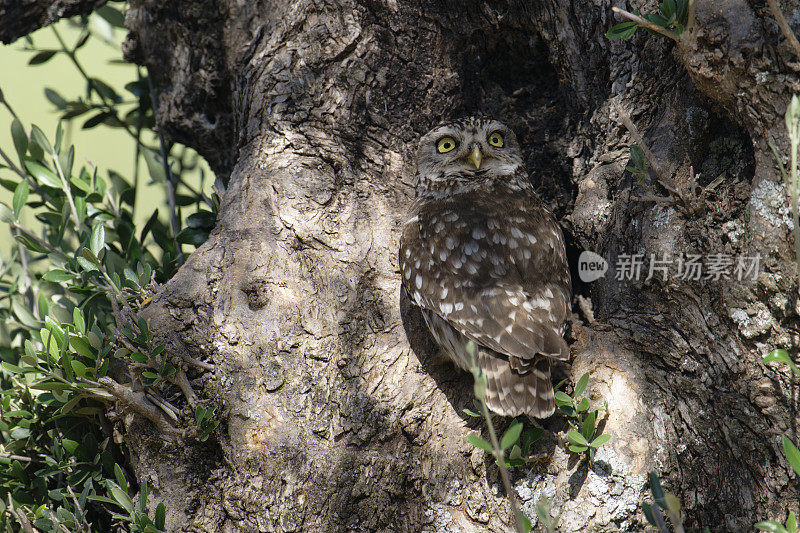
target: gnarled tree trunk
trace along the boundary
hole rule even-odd
[[[572,376],[589,371],[591,396],[610,405],[604,430],[613,436],[591,465],[568,454],[562,439],[567,423],[557,415],[544,423],[549,432],[535,451],[548,454],[539,465],[514,471],[515,486],[528,517],[543,494],[552,497],[563,531],[641,530],[646,473],[654,469],[683,502],[685,524],[727,531],[747,530],[757,519],[781,517],[797,496],[776,438],[795,426],[789,376],[759,364],[771,346],[794,346],[797,330],[797,284],[790,247],[786,196],[767,144],[770,137],[785,148],[782,117],[800,67],[766,6],[741,0],[698,0],[695,29],[679,44],[640,31],[631,41],[611,42],[602,35],[614,22],[608,1],[421,2],[414,0],[178,1],[136,1],[127,16],[129,57],[148,66],[158,89],[158,124],[166,134],[201,151],[226,183],[217,229],[159,294],[147,313],[151,329],[174,354],[185,353],[214,364],[214,372],[189,369],[195,389],[218,406],[222,425],[207,444],[169,444],[148,422],[129,418],[126,436],[136,472],[166,501],[172,530],[198,531],[508,531],[509,513],[494,463],[464,439],[482,428],[460,412],[471,404],[471,377],[434,362],[433,347],[415,310],[400,301],[396,255],[401,217],[412,196],[414,139],[444,118],[484,112],[502,119],[517,131],[536,187],[562,220],[574,263],[581,249],[594,250],[614,264],[621,254],[731,254],[763,257],[757,280],[616,280],[612,275],[576,288],[594,307],[575,318]],[[617,104],[629,114],[661,172],[640,183],[626,170],[631,136],[618,119]],[[784,12],[796,14],[799,2],[786,0]],[[652,12],[653,1],[629,6]]]

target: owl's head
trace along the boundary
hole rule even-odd
[[[472,181],[479,182],[490,180],[515,178],[522,163],[521,151],[515,135],[507,126],[496,120],[480,117],[471,117],[439,125],[421,138],[417,154],[417,167],[418,187],[443,188],[447,182],[455,180],[460,183]]]

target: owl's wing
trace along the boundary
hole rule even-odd
[[[400,264],[405,290],[417,305],[436,313],[474,342],[506,355],[513,366],[523,370],[540,354],[557,359],[568,359],[569,349],[562,337],[565,321],[569,311],[570,282],[562,235],[553,216],[544,206],[526,198],[501,202],[490,198],[457,198],[431,202],[418,208],[415,216],[406,222],[401,241]]]

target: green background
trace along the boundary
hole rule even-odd
[[[86,82],[69,58],[63,54],[56,54],[51,60],[39,65],[28,65],[31,58],[37,54],[23,37],[8,45],[0,45],[0,87],[6,100],[18,115],[27,133],[34,123],[53,141],[61,112],[45,97],[44,88],[52,88],[68,101],[86,96]],[[124,129],[101,126],[91,129],[82,129],[82,124],[96,113],[90,112],[64,123],[65,142],[75,145],[75,170],[85,165],[91,170],[96,167],[99,175],[107,178],[109,169],[115,170],[132,183],[135,152],[135,141]],[[100,79],[115,89],[125,102],[134,100],[133,95],[124,89],[126,83],[137,80],[137,66],[122,62],[121,45],[127,32],[114,28],[94,13],[90,18],[91,39],[76,52],[78,60],[90,76]],[[139,224],[145,221],[157,206],[162,220],[166,221],[167,206],[163,185],[150,182],[144,157],[140,157],[140,185],[137,193],[135,219]],[[55,27],[69,48],[73,46],[79,37],[79,30],[68,20],[63,20],[50,27],[42,28],[30,35],[36,49],[61,49],[54,31]],[[18,165],[10,130],[13,118],[5,107],[0,107],[0,148]],[[13,243],[7,228],[0,234],[0,253],[6,259]],[[204,191],[210,196],[213,174],[201,159],[201,165],[205,173]],[[31,209],[24,209],[21,218],[26,226],[33,227],[35,220]],[[19,181],[18,175],[6,168],[0,168],[0,177]],[[0,187],[0,201],[10,206],[12,193]],[[142,140],[156,146],[155,139],[144,136]],[[187,209],[181,215],[186,216],[195,210]]]

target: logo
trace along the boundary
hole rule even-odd
[[[583,251],[579,257],[578,264],[579,278],[586,283],[592,282],[604,276],[608,269],[608,263],[602,256],[590,251]]]

